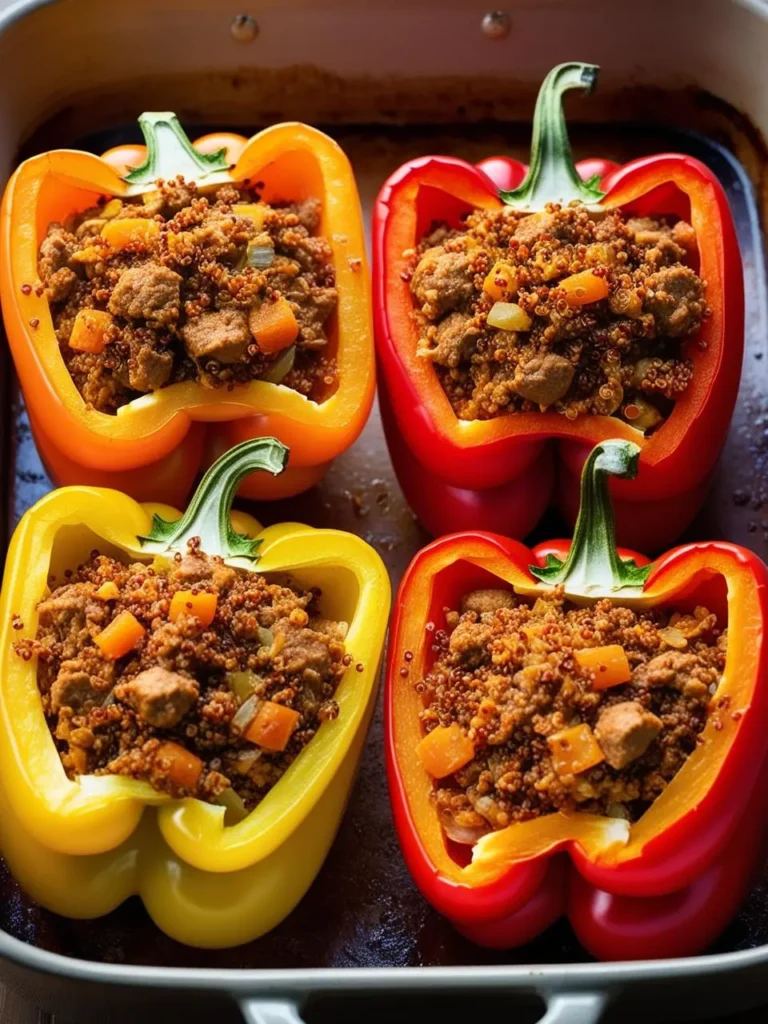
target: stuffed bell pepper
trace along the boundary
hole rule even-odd
[[[166,505],[142,505],[114,490],[75,486],[50,493],[24,516],[11,543],[2,594],[0,684],[0,848],[13,873],[32,898],[55,912],[72,917],[98,917],[137,892],[161,929],[182,942],[208,948],[249,941],[278,924],[305,893],[324,860],[343,811],[370,716],[389,607],[389,582],[380,558],[363,540],[346,533],[286,523],[263,529],[249,516],[229,510],[242,476],[259,471],[282,473],[289,451],[273,438],[244,441],[210,467],[183,517]]]
[[[390,645],[386,702],[389,787],[401,846],[411,873],[427,900],[476,943],[504,948],[524,943],[565,914],[588,952],[604,960],[689,955],[706,947],[732,918],[759,864],[765,819],[768,692],[768,570],[752,552],[725,542],[690,543],[649,561],[615,545],[607,475],[630,481],[638,470],[639,446],[622,439],[597,444],[583,467],[580,510],[573,541],[548,543],[530,551],[517,541],[478,531],[439,538],[417,555],[405,575],[397,598]]]
[[[296,494],[319,481],[332,459],[351,445],[367,419],[375,387],[370,300],[359,199],[351,167],[339,146],[322,133],[302,124],[278,124],[248,139],[232,134],[208,135],[191,144],[173,113],[144,113],[139,120],[147,145],[121,146],[100,156],[74,151],[53,151],[24,161],[8,183],[2,207],[0,291],[6,328],[40,453],[56,483],[112,486],[140,500],[185,501],[197,472],[235,444],[251,437],[275,435],[290,448],[289,466],[278,479],[257,474],[244,480],[241,492],[260,499]]]
[[[561,102],[568,91],[594,87],[597,67],[573,62],[556,67],[545,79],[536,104],[530,166],[495,156],[475,166],[454,157],[426,156],[403,166],[388,179],[378,196],[374,226],[374,276],[377,350],[382,372],[381,402],[391,455],[407,499],[426,527],[436,534],[477,527],[524,537],[553,499],[572,523],[577,513],[580,468],[595,442],[618,436],[641,448],[638,484],[612,483],[620,542],[655,552],[674,540],[691,520],[702,502],[733,411],[742,363],[743,304],[741,263],[732,217],[724,192],[712,172],[695,158],[677,154],[654,155],[620,166],[603,159],[573,164]]]

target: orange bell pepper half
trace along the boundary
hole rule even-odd
[[[682,924],[673,946],[676,956],[699,950],[702,934],[714,939],[712,931],[683,924],[704,887],[708,903],[700,908],[723,928],[735,911],[750,877],[727,889],[706,882],[741,828],[758,854],[760,828],[752,829],[753,818],[765,819],[768,697],[768,569],[753,552],[725,542],[692,542],[664,554],[652,565],[642,556],[615,547],[613,515],[608,494],[608,474],[627,480],[636,475],[640,448],[629,441],[615,440],[597,445],[585,464],[581,487],[581,508],[572,543],[554,542],[530,550],[517,541],[478,531],[452,534],[432,542],[415,557],[403,578],[393,611],[385,704],[388,778],[395,822],[408,868],[425,897],[475,942],[508,947],[529,940],[566,911],[585,945],[601,957],[610,946],[598,904],[618,899],[624,930],[607,956],[650,956],[677,917]],[[433,796],[434,778],[420,749],[438,729],[424,738],[420,717],[423,702],[415,684],[431,670],[434,631],[445,627],[445,610],[458,607],[462,596],[475,588],[502,587],[531,598],[558,583],[575,603],[589,603],[604,597],[631,608],[669,607],[683,611],[704,603],[728,626],[725,670],[714,698],[728,712],[709,716],[698,745],[663,792],[635,823],[580,812],[549,814],[491,832],[476,841],[470,861],[445,837]],[[579,762],[577,770],[603,758],[597,742],[578,727],[550,739],[568,742],[557,754]],[[581,893],[577,909],[569,907],[555,863],[566,856]]]
[[[375,383],[370,296],[361,213],[355,180],[346,156],[333,140],[311,127],[296,123],[275,125],[248,139],[231,133],[211,135],[190,143],[173,113],[148,113],[139,118],[147,146],[119,146],[100,157],[84,152],[59,150],[30,158],[17,169],[6,188],[0,218],[0,287],[5,325],[36,440],[44,462],[57,484],[90,484],[114,487],[140,500],[184,501],[198,472],[235,444],[254,437],[274,435],[291,448],[288,470],[277,479],[252,474],[241,487],[241,493],[257,498],[278,498],[298,493],[319,481],[334,457],[347,449],[363,428],[371,407]],[[315,195],[322,203],[320,233],[330,242],[339,298],[330,341],[339,372],[337,390],[317,403],[290,389],[261,379],[234,389],[203,390],[195,381],[180,382],[133,401],[111,416],[88,407],[77,390],[61,357],[47,300],[36,292],[38,251],[49,224],[89,207],[103,196],[125,197],[151,191],[158,179],[180,175],[201,185],[245,180],[264,181],[263,201],[299,201]],[[278,337],[268,333],[267,344],[277,350],[287,337],[285,330]],[[117,221],[110,230],[125,231],[126,221]]]

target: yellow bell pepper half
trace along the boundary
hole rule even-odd
[[[277,925],[299,901],[321,867],[342,815],[372,709],[390,602],[388,575],[376,551],[355,535],[289,523],[262,529],[253,517],[229,509],[241,477],[260,468],[280,473],[287,460],[287,450],[275,439],[255,439],[234,448],[209,469],[184,516],[166,506],[141,504],[114,490],[75,486],[51,492],[23,516],[9,548],[0,608],[0,850],[23,887],[44,907],[70,917],[95,917],[107,912],[132,894],[139,894],[158,925],[175,939],[197,946],[222,947],[249,941]],[[299,586],[320,588],[323,615],[350,623],[345,645],[353,660],[336,689],[339,717],[324,723],[261,803],[238,824],[224,825],[225,807],[193,799],[173,800],[139,780],[107,775],[67,778],[44,716],[36,678],[37,662],[21,660],[12,645],[38,633],[37,603],[48,593],[48,579],[82,563],[93,549],[122,559],[148,561],[183,549],[193,535],[207,554],[221,554],[230,565],[289,575]]]

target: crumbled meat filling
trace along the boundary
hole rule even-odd
[[[661,217],[629,218],[618,211],[595,215],[577,202],[564,208],[551,203],[545,213],[525,214],[507,208],[471,212],[461,229],[435,225],[412,254],[408,271],[419,335],[418,355],[431,362],[459,419],[486,419],[518,411],[553,410],[573,420],[582,415],[617,415],[646,433],[658,427],[692,379],[693,367],[683,347],[710,314],[705,301],[706,284],[693,269],[697,255],[695,233],[688,222]],[[585,273],[593,291],[580,291]]]
[[[192,547],[169,563],[125,565],[97,552],[61,583],[38,605],[39,627],[37,638],[17,643],[16,652],[26,660],[36,656],[44,712],[67,774],[119,774],[143,780],[176,798],[189,795],[213,802],[228,788],[234,791],[248,810],[257,805],[316,732],[322,721],[339,715],[334,693],[352,657],[345,652],[346,624],[319,617],[319,591],[298,589],[288,580],[273,583],[257,573],[234,569]],[[116,658],[102,643],[112,624],[128,612],[142,628],[140,639]],[[274,715],[276,709],[286,709],[288,723],[279,749],[270,741],[261,746],[251,727],[265,707]],[[180,592],[192,602],[201,595],[215,595],[215,617],[206,625],[195,614],[194,602],[181,614],[173,614],[173,597]],[[174,772],[179,753],[197,768],[191,777]]]
[[[62,356],[81,395],[91,407],[109,414],[141,395],[181,381],[194,380],[205,388],[234,387],[262,377],[285,385],[318,402],[331,392],[336,382],[336,360],[329,344],[328,322],[338,303],[331,245],[319,235],[320,202],[312,197],[298,204],[268,206],[248,184],[222,186],[213,194],[203,193],[181,179],[158,183],[157,190],[135,200],[102,199],[97,206],[50,226],[39,250],[38,274],[48,300]],[[251,330],[248,313],[281,298],[286,299],[295,320],[295,342],[276,351],[271,344],[260,349],[258,325]],[[93,309],[107,317],[100,352],[78,345],[75,330],[78,312]]]
[[[579,810],[636,821],[661,793],[696,747],[709,715],[719,713],[724,698],[714,696],[724,669],[727,631],[719,628],[716,616],[701,606],[686,614],[659,609],[637,612],[603,600],[584,608],[573,606],[558,588],[533,603],[504,590],[478,590],[463,596],[460,610],[446,611],[446,628],[434,632],[435,661],[429,673],[415,684],[424,705],[421,718],[427,737],[439,728],[458,728],[471,743],[466,756],[472,758],[445,778],[435,777],[435,800],[446,834],[457,841],[470,844],[489,831],[554,812]],[[631,678],[614,686],[598,687],[600,670],[581,663],[575,651],[616,646],[623,648]],[[576,754],[572,738],[583,730],[589,738],[590,761],[562,766],[562,750]]]

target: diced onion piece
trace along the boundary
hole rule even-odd
[[[499,329],[511,331],[526,331],[530,330],[532,323],[531,317],[516,303],[496,301],[487,316],[488,325]]]
[[[597,275],[589,269],[565,278],[560,281],[558,287],[566,291],[566,300],[570,306],[575,307],[595,302],[606,298],[610,291],[608,283],[605,278]]]
[[[135,648],[145,633],[145,629],[137,619],[129,611],[123,611],[118,615],[99,633],[94,638],[96,644],[104,655],[111,660],[117,660]]]
[[[210,625],[215,616],[217,604],[217,594],[202,592],[196,594],[192,591],[177,590],[172,597],[168,616],[170,621],[174,622],[183,614],[195,616],[203,627]]]
[[[275,300],[263,300],[249,311],[249,328],[260,350],[267,354],[274,354],[294,343],[299,331],[299,326],[289,301],[282,296]]]
[[[238,752],[236,762],[235,769],[238,774],[247,775],[253,767],[258,761],[262,755],[262,751],[252,747]]]
[[[245,734],[245,738],[267,750],[278,752],[284,750],[300,718],[300,713],[283,705],[270,701],[264,701],[259,708],[255,717]]]
[[[123,205],[121,199],[114,198],[107,202],[100,213],[106,219],[113,219],[122,209]]]
[[[657,425],[662,421],[663,417],[660,411],[651,403],[646,401],[641,398],[636,398],[631,402],[627,403],[623,410],[624,417],[632,426],[640,430],[645,431],[651,429]]]
[[[203,763],[201,759],[179,744],[171,741],[166,741],[159,746],[155,753],[155,760],[162,760],[166,762],[167,775],[172,784],[180,788],[192,791],[196,790],[203,768]]]
[[[257,630],[259,641],[262,646],[271,647],[274,643],[274,635],[271,629],[259,626]]]
[[[254,718],[258,709],[260,698],[256,695],[252,694],[243,703],[233,717],[231,724],[233,731],[240,733],[244,733]]]
[[[68,343],[69,347],[77,351],[96,353],[101,353],[107,346],[106,332],[114,320],[108,312],[95,309],[81,309],[76,315]]]
[[[146,247],[160,234],[160,226],[158,222],[149,218],[125,218],[116,220],[111,220],[102,228],[101,235],[113,250],[120,251],[131,245],[140,245]]]
[[[267,203],[241,204],[234,204],[232,208],[236,215],[248,217],[253,223],[257,230],[262,229],[267,216],[271,211],[271,207]]]
[[[226,673],[226,681],[230,688],[235,694],[241,702],[245,702],[254,692],[258,677],[252,671],[238,671]]]
[[[417,746],[417,754],[425,770],[435,778],[443,778],[462,768],[474,758],[475,752],[474,745],[456,722],[447,727],[438,726],[425,736]]]
[[[241,797],[229,786],[216,796],[216,802],[225,807],[225,825],[233,825],[245,819],[248,814],[246,807]]]
[[[261,375],[260,379],[275,384],[279,384],[292,369],[296,358],[296,345],[294,344],[283,350],[273,364]]]
[[[96,591],[95,596],[101,600],[113,600],[118,598],[120,594],[117,584],[113,581],[105,581]]]
[[[246,252],[245,265],[252,268],[261,269],[269,267],[274,260],[275,252],[273,245],[256,244],[252,242],[248,244]]]
[[[517,276],[513,268],[502,261],[498,261],[487,275],[483,283],[483,291],[492,299],[503,302],[508,301],[516,295],[518,290]]]
[[[449,839],[456,843],[463,845],[474,845],[484,835],[490,831],[490,826],[480,826],[470,827],[458,825],[451,814],[447,813],[440,816],[440,820],[444,831]]]
[[[688,645],[688,641],[684,634],[679,629],[669,626],[659,630],[659,637],[670,647],[680,650],[685,649]]]
[[[597,690],[604,689],[627,682],[631,679],[631,670],[625,650],[619,644],[613,644],[598,647],[581,649],[574,652],[574,658],[580,666],[594,673],[593,688]]]
[[[552,755],[553,765],[558,774],[580,774],[604,760],[604,755],[590,727],[584,723],[576,726],[565,729],[549,737],[547,741]]]

